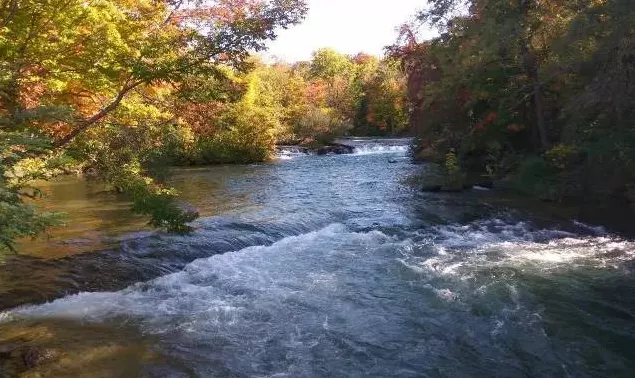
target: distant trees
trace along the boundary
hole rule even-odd
[[[311,62],[303,62],[292,65],[277,65],[275,69],[287,75],[287,82],[294,82],[295,96],[286,98],[285,106],[296,110],[295,115],[287,119],[287,139],[313,139],[326,140],[336,136],[345,134],[366,135],[389,135],[403,133],[407,130],[407,117],[405,85],[405,76],[397,61],[393,59],[380,60],[375,57],[361,53],[355,56],[348,56],[329,49],[320,49],[314,53]]]
[[[557,199],[568,197],[603,198],[610,196],[635,198],[635,177],[631,168],[635,162],[634,88],[635,80],[635,2],[624,0],[537,1],[533,0],[431,0],[429,9],[419,14],[419,20],[439,28],[441,37],[422,43],[408,39],[392,50],[401,57],[408,76],[409,101],[412,108],[410,120],[419,137],[419,154],[421,158],[443,158],[450,149],[455,148],[465,169],[478,170],[495,177],[514,176],[520,188],[544,198]]]
[[[240,163],[266,160],[272,156],[276,144],[322,144],[331,142],[334,138],[348,134],[363,135],[387,135],[403,133],[407,127],[405,92],[405,77],[397,61],[391,59],[382,61],[375,57],[359,55],[353,58],[328,49],[317,50],[312,61],[292,64],[283,63],[265,64],[256,57],[251,57],[244,62],[250,68],[241,73],[225,72],[222,81],[214,77],[186,84],[198,86],[193,100],[190,88],[183,92],[189,99],[177,107],[179,118],[186,126],[188,133],[177,138],[182,144],[172,146],[171,157],[178,164]]]

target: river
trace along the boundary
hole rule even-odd
[[[511,377],[631,377],[635,367],[635,238],[533,204],[506,197],[495,191],[475,190],[459,194],[421,193],[419,176],[430,166],[412,164],[407,154],[407,140],[378,141],[351,139],[357,150],[353,155],[312,156],[288,152],[272,163],[177,170],[170,180],[202,214],[191,236],[175,236],[147,230],[140,219],[127,215],[126,203],[76,181],[54,183],[52,207],[70,212],[69,221],[81,221],[50,241],[23,245],[21,254],[4,257],[0,270],[0,353],[3,345],[28,345],[40,351],[39,364],[28,371],[12,362],[0,363],[7,375],[111,377]]]

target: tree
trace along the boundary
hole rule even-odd
[[[387,59],[376,62],[371,61],[360,67],[358,72],[359,98],[357,102],[357,111],[356,128],[370,135],[393,135],[403,132],[407,125],[406,92],[406,83],[405,76],[396,60]],[[372,68],[368,68],[368,63],[372,64]]]
[[[352,77],[354,71],[354,67],[349,57],[334,50],[329,48],[323,48],[314,52],[310,65],[310,73],[312,78],[318,78],[331,83],[338,77],[349,79]]]
[[[412,38],[391,50],[402,59],[408,77],[408,89],[411,112],[410,122],[419,136],[420,157],[442,159],[452,147],[457,151],[462,167],[484,171],[495,177],[514,175],[524,184],[518,186],[545,198],[558,199],[568,197],[635,198],[635,176],[617,172],[616,167],[632,167],[635,161],[635,140],[632,125],[634,99],[633,82],[635,67],[633,36],[635,32],[635,4],[625,0],[536,1],[532,0],[432,0],[430,8],[419,14],[419,20],[439,27],[440,37],[420,43]]]
[[[180,124],[176,116],[173,98],[185,99],[182,93],[195,78],[214,77],[223,82],[228,68],[241,70],[250,52],[262,50],[266,40],[275,38],[277,28],[285,28],[300,21],[307,10],[303,0],[240,1],[232,0],[100,0],[89,2],[78,0],[3,0],[0,9],[0,120],[2,137],[10,141],[3,151],[2,189],[11,195],[2,202],[26,211],[21,198],[26,195],[17,178],[25,166],[39,168],[31,176],[46,176],[55,169],[53,162],[73,159],[78,166],[97,168],[98,174],[119,189],[128,192],[135,201],[135,210],[150,215],[153,225],[179,231],[188,229],[183,225],[194,217],[174,204],[175,192],[158,184],[147,176],[150,146],[160,144],[167,131]],[[0,230],[4,244],[10,246],[15,237],[34,234],[45,227],[32,227],[25,223],[23,227],[14,227],[12,232],[5,223]],[[142,149],[138,144],[127,145],[131,140],[148,142]],[[148,137],[134,139],[142,134]]]

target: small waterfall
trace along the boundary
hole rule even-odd
[[[381,145],[364,145],[355,147],[355,154],[358,155],[382,154],[391,153],[405,153],[409,151],[409,146],[405,145]]]
[[[340,145],[353,147],[352,155],[398,154],[405,154],[410,150],[411,138],[379,138],[357,137],[349,137],[336,140],[335,146]],[[331,154],[331,152],[324,153],[320,153],[320,148],[311,148],[296,146],[277,146],[277,158],[283,160],[289,160],[297,157],[310,155]]]
[[[296,146],[277,146],[276,157],[282,160],[289,160],[299,156],[304,156],[310,154],[307,148]]]
[[[344,138],[337,142],[354,147],[354,154],[359,155],[390,154],[396,154],[394,153],[404,154],[408,152],[410,148],[411,140],[410,138],[376,138],[354,137]]]

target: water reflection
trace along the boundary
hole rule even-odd
[[[138,238],[140,231],[152,231],[146,224],[148,219],[133,214],[130,209],[130,202],[123,196],[111,190],[102,183],[73,176],[62,176],[47,182],[36,183],[44,191],[45,197],[34,203],[41,211],[59,212],[64,213],[64,226],[52,228],[48,234],[35,240],[27,239],[19,241],[17,249],[21,255],[50,259],[56,259],[80,253],[102,250],[116,246],[128,238]],[[240,211],[255,206],[251,200],[257,187],[249,184],[251,180],[257,180],[262,169],[257,166],[218,166],[214,167],[183,169],[173,169],[168,183],[179,191],[181,200],[197,209],[202,217],[208,217],[234,211]]]
[[[44,192],[45,197],[33,204],[43,211],[65,213],[64,226],[52,228],[47,236],[43,236],[35,240],[26,239],[19,242],[17,248],[20,254],[42,258],[59,258],[70,255],[89,251],[103,249],[116,243],[116,237],[128,231],[145,229],[145,221],[131,213],[130,204],[124,198],[112,191],[108,191],[106,186],[98,182],[86,180],[73,176],[56,177],[50,181],[35,184]]]

